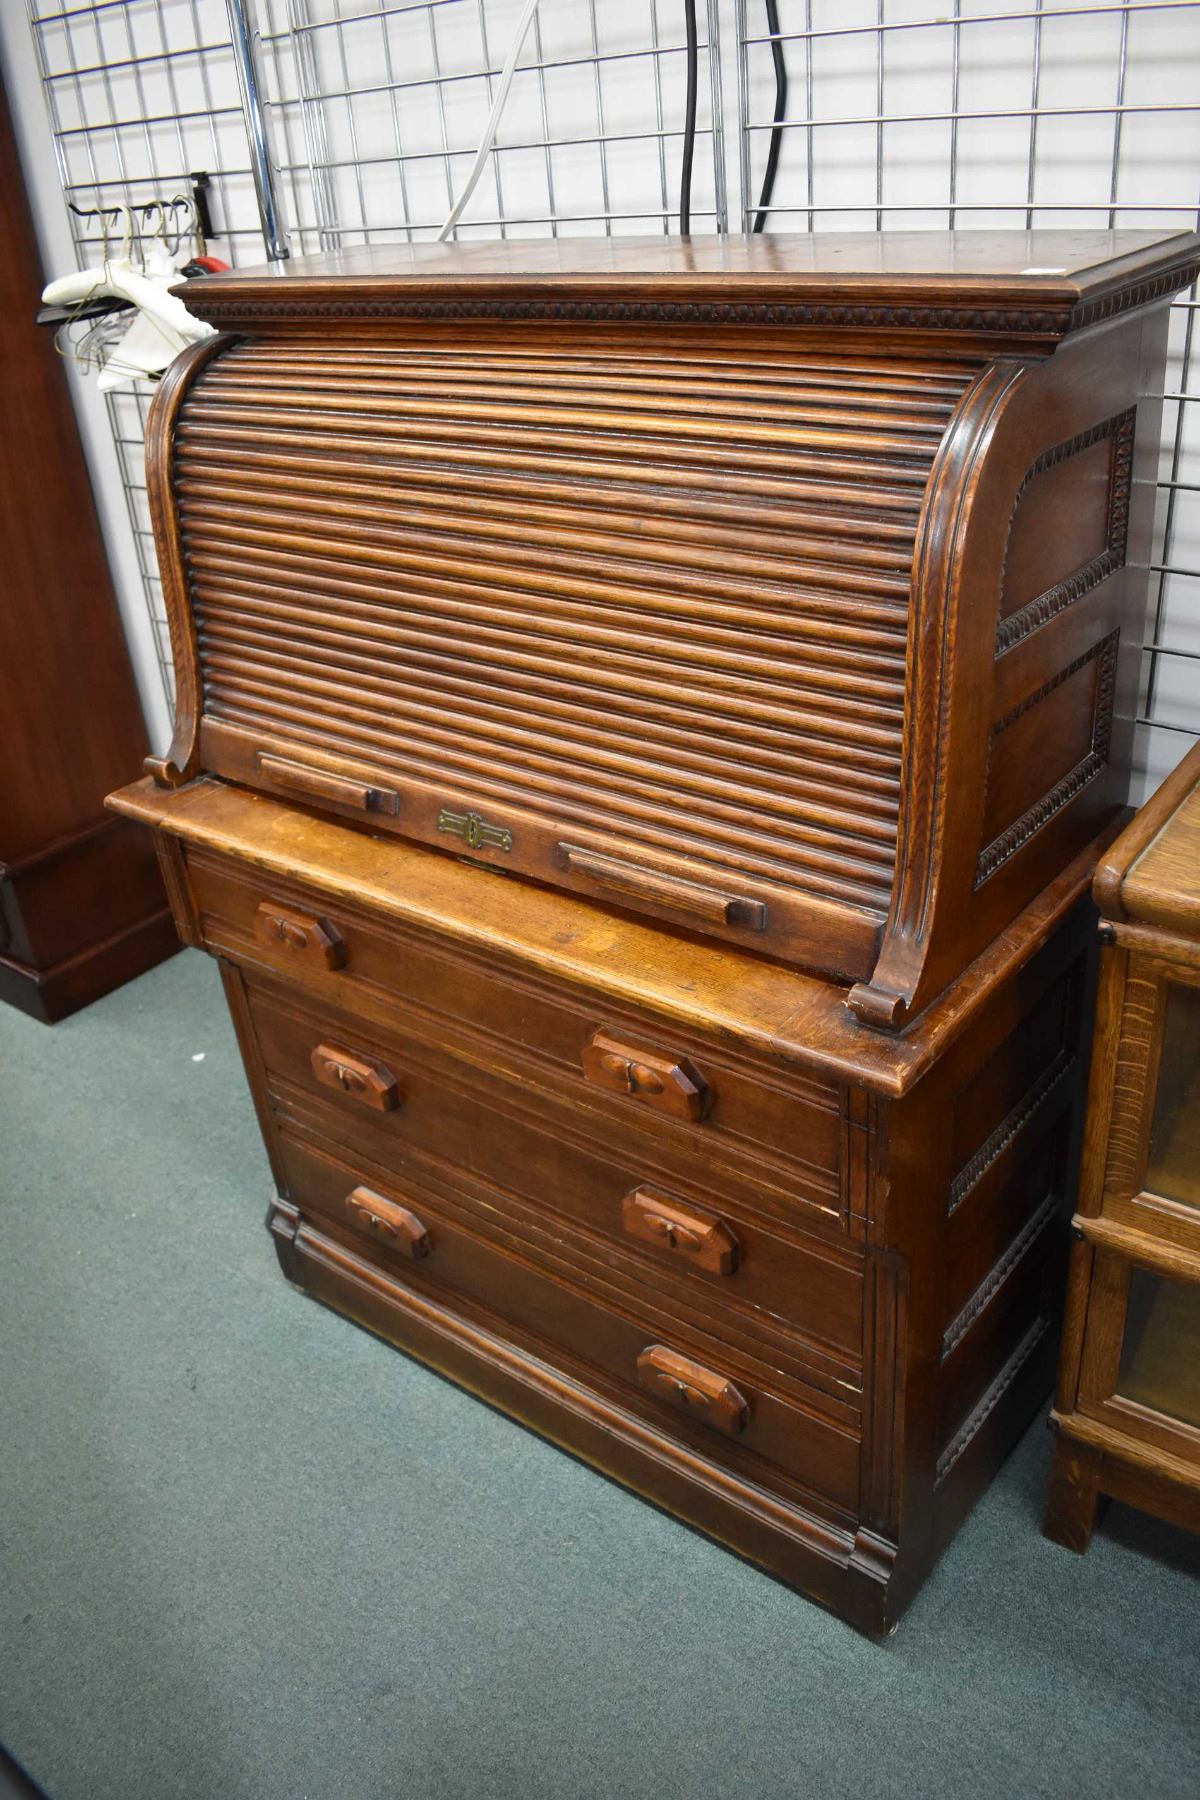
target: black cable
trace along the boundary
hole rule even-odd
[[[775,74],[775,104],[766,165],[756,215],[752,229],[756,234],[764,231],[777,170],[782,137],[782,130],[787,108],[788,80],[783,48],[779,38],[780,29],[777,0],[765,0],[768,31],[772,35],[771,50]]]
[[[696,0],[684,0],[687,81],[682,156],[679,220],[681,235],[690,234],[691,195],[693,159],[697,109],[698,67],[697,21]]]

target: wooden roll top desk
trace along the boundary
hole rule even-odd
[[[181,934],[219,956],[279,1189],[269,1220],[286,1273],[311,1291],[874,1632],[887,1629],[1045,1391],[1051,1369],[1086,1010],[1084,895],[1096,852],[1119,823],[1143,616],[1168,304],[1200,262],[1195,236],[1037,234],[421,244],[188,284],[187,302],[220,330],[169,370],[152,410],[148,468],[178,671],[177,729],[170,751],[113,804],[156,829]]]

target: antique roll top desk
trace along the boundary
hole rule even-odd
[[[1084,897],[1094,858],[1119,819],[1141,640],[1169,302],[1200,262],[1193,235],[1039,233],[415,245],[211,279],[182,291],[219,330],[164,377],[148,435],[151,492],[179,677],[175,741],[113,804],[155,828],[181,934],[219,957],[279,1190],[268,1222],[294,1281],[871,1631],[886,1630],[1046,1390],[1052,1365],[1086,1006]]]

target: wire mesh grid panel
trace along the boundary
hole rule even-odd
[[[699,0],[700,72],[692,229],[725,227],[726,149],[739,196],[734,225],[753,225],[770,144],[777,143],[778,174],[762,223],[768,230],[1098,225],[1173,227],[1195,222],[1200,195],[1200,0],[1105,0],[1095,5],[1029,0],[950,0],[942,13],[917,0]],[[514,0],[256,0],[281,202],[295,252],[436,235],[466,176],[526,6]],[[544,0],[525,35],[493,155],[457,229],[461,237],[677,230],[686,93],[684,0]],[[28,0],[65,196],[84,210],[170,195],[197,169],[211,174],[217,251],[235,264],[263,260],[263,240],[225,0]],[[1153,573],[1154,625],[1147,665],[1141,757],[1147,780],[1167,767],[1200,723],[1200,399],[1192,297],[1175,307]],[[171,662],[146,504],[141,441],[150,390],[131,386],[108,400],[164,681]],[[101,225],[71,216],[81,266],[103,254]],[[721,16],[738,131],[722,136]]]
[[[305,250],[437,235],[465,178],[486,125],[503,67],[526,13],[525,0],[259,0],[279,158],[297,193],[293,235]],[[535,12],[524,37],[491,158],[456,234],[462,237],[677,230],[686,96],[685,8],[675,0],[616,5],[593,0],[557,0]],[[717,4],[700,2],[697,137],[691,217],[695,230],[726,229]]]
[[[135,240],[157,235],[165,225],[150,203],[190,195],[195,175],[208,174],[215,249],[230,262],[261,260],[262,240],[224,0],[100,0],[94,3],[29,0],[31,27],[78,264],[88,268],[117,250],[129,225],[115,210],[127,206]],[[144,471],[144,427],[152,391],[147,383],[131,384],[106,396],[164,687],[171,694],[170,647],[148,509]],[[167,214],[167,225],[183,227],[190,215],[184,208]]]
[[[472,161],[524,0],[259,0],[245,10],[259,27],[281,208],[296,252],[437,234]],[[195,172],[207,173],[216,250],[235,266],[263,260],[263,237],[226,0],[27,0],[33,38],[80,267],[96,264],[125,228],[106,210],[127,205],[137,234],[147,203],[186,191]],[[672,0],[617,6],[592,0],[559,0],[525,37],[494,154],[458,230],[461,236],[677,229],[686,95],[684,8]],[[144,430],[151,389],[130,384],[107,401],[164,688],[172,694],[169,638],[149,518],[144,472]],[[726,228],[717,0],[701,0],[698,57],[700,72],[692,229]]]
[[[1086,5],[1054,0],[955,0],[935,8],[926,0],[737,0],[738,171],[743,224],[773,231],[1056,227],[1194,229],[1200,214],[1200,6],[1193,0],[1108,0]],[[1151,574],[1152,609],[1137,752],[1138,798],[1156,785],[1200,727],[1200,360],[1194,291],[1173,308]],[[777,166],[768,206],[759,206],[772,145]]]

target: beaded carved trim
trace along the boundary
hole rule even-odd
[[[947,1216],[952,1215],[1021,1132],[1048,1104],[1074,1066],[1074,1058],[1061,1051],[952,1180],[949,1190]]]
[[[1050,1328],[1051,1320],[1049,1314],[1042,1314],[1036,1319],[995,1381],[986,1391],[981,1400],[946,1446],[936,1464],[935,1485],[939,1485],[946,1478],[1015,1383],[1023,1369]]]
[[[733,323],[939,330],[1059,337],[1166,297],[1190,285],[1200,265],[1195,258],[1095,300],[1040,309],[859,303],[624,300],[615,298],[565,299],[550,293],[528,298],[444,296],[410,300],[397,291],[385,297],[323,298],[278,292],[288,281],[263,282],[276,291],[262,300],[248,300],[235,292],[225,297],[214,282],[196,302],[201,317],[212,320],[348,318],[644,321],[670,323]],[[397,290],[404,286],[404,277],[397,277]]]
[[[1079,330],[1174,294],[1191,285],[1200,269],[1200,263],[1192,259],[1128,289],[1119,289],[1109,295],[1078,305],[1071,314],[1071,330]]]
[[[906,307],[891,305],[716,301],[585,300],[557,298],[509,299],[503,297],[412,299],[402,297],[325,299],[281,296],[260,301],[207,293],[197,303],[207,320],[384,319],[622,322],[807,326],[876,329],[900,328],[1062,337],[1071,326],[1068,309],[1025,312],[945,306]]]
[[[949,1326],[943,1336],[940,1354],[942,1362],[947,1360],[1057,1214],[1060,1206],[1060,1196],[1052,1191],[1046,1197]]]
[[[1108,504],[1107,545],[1099,555],[998,623],[994,655],[1003,655],[1122,567],[1126,558],[1132,470],[1135,412],[1132,408],[1047,451],[1032,464],[1018,490],[1009,527],[1010,536],[1020,499],[1037,476],[1106,438],[1112,438]]]
[[[989,748],[989,765],[998,735],[1088,663],[1098,659],[1092,742],[1086,755],[1028,810],[983,849],[978,861],[974,886],[977,890],[1063,808],[1078,796],[1103,770],[1108,761],[1112,724],[1119,631],[1115,631],[1070,663],[993,727]]]

